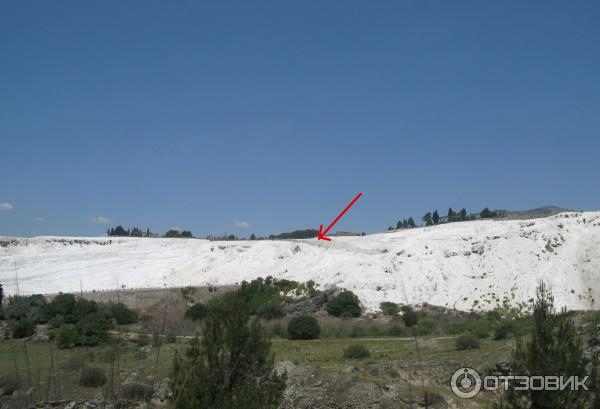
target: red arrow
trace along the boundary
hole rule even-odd
[[[318,240],[322,240],[331,241],[331,238],[327,237],[326,236],[329,231],[355,203],[362,195],[362,193],[359,193],[333,221],[323,232],[323,225],[321,224],[319,229],[318,236]]]

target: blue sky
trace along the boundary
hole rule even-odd
[[[48,2],[8,1],[0,2],[0,235],[101,235],[111,223],[163,231],[171,227],[189,228],[196,234],[264,234],[328,224],[359,191],[365,194],[336,227],[345,230],[376,232],[403,217],[420,217],[427,209],[468,208],[525,209],[550,204],[579,209],[600,209],[599,170],[600,132],[600,2],[582,2],[282,1],[249,2],[61,1]]]

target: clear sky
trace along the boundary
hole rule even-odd
[[[0,235],[99,235],[112,225],[138,226],[162,233],[171,227],[191,229],[194,234],[265,234],[328,224],[359,191],[365,194],[336,227],[342,230],[376,232],[406,216],[420,217],[427,210],[465,207],[474,211],[483,208],[525,209],[550,204],[577,209],[600,210],[600,2],[594,1],[286,1],[94,1],[0,1]]]

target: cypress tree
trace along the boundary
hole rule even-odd
[[[433,224],[438,224],[440,219],[437,209],[433,212],[432,218]]]
[[[171,375],[171,389],[173,393],[173,407],[177,409],[201,409],[205,408],[226,409],[242,408],[249,409],[274,409],[278,407],[285,388],[286,376],[277,374],[274,370],[274,357],[271,351],[271,343],[257,320],[251,320],[246,303],[240,291],[235,291],[209,304],[202,340],[196,338],[183,356],[175,355]]]
[[[578,375],[582,380],[586,375],[586,368],[583,359],[583,348],[581,338],[577,332],[574,322],[565,309],[557,313],[554,308],[554,297],[542,282],[537,289],[537,299],[534,303],[532,316],[533,327],[527,336],[518,338],[513,355],[512,372],[517,375],[533,376],[548,375],[569,377]],[[590,394],[583,391],[572,391],[568,388],[562,391],[538,390],[516,390],[512,386],[504,397],[493,406],[497,409],[519,409],[540,408],[549,409],[584,408],[590,399]]]
[[[433,225],[432,215],[431,212],[427,212],[422,218],[422,221],[425,222],[426,226],[430,226]]]

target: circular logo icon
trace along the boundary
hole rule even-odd
[[[482,386],[481,383],[481,377],[477,371],[471,368],[459,368],[453,375],[451,379],[451,388],[455,395],[464,399],[469,399],[475,397],[480,391]]]

